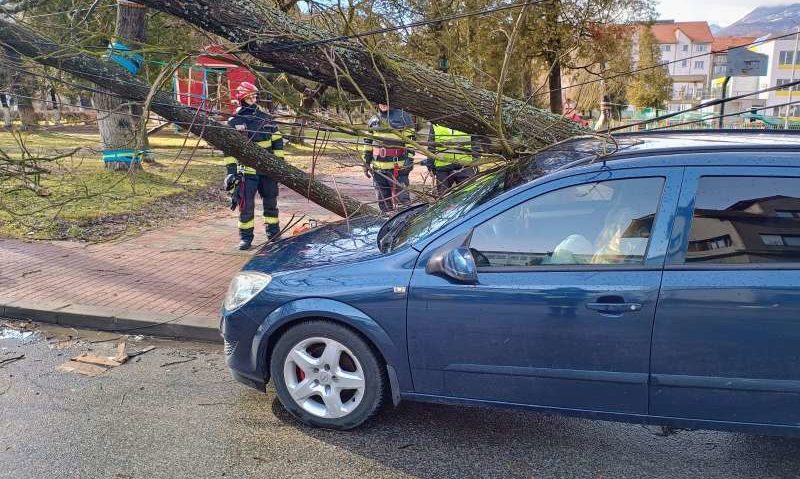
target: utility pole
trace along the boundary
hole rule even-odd
[[[725,112],[725,104],[724,100],[720,105],[720,112],[718,122],[718,128],[721,129],[723,128],[723,123]],[[731,78],[730,76],[726,76],[724,80],[722,85],[721,98],[723,101],[727,96],[727,89],[729,82]]]
[[[798,48],[800,41],[800,27],[798,27],[795,37],[795,43],[792,55],[792,59],[791,82],[795,82],[795,77],[796,67],[798,60]],[[784,130],[788,129],[789,116],[790,112],[790,108],[792,107],[791,103],[793,100],[793,93],[795,89],[795,86],[791,86],[789,89],[789,98],[788,103],[786,107],[786,113],[784,121]]]

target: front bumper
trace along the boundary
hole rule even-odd
[[[224,341],[224,349],[226,364],[230,368],[232,376],[239,382],[264,392],[269,379],[269,374],[265,366],[266,361],[259,357],[258,323],[254,321],[242,310],[238,310],[231,313],[223,313],[220,323],[220,332]]]

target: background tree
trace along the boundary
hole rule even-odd
[[[145,151],[148,147],[146,136],[138,134],[139,118],[142,112],[141,106],[131,104],[125,100],[105,92],[95,94],[93,100],[94,107],[100,110],[97,121],[104,150],[133,149]],[[140,52],[142,44],[145,39],[145,19],[146,11],[143,6],[126,0],[117,0],[117,7],[116,26],[112,42],[122,43],[132,51]],[[107,162],[107,167],[114,169],[127,169],[133,165],[123,162]]]
[[[636,69],[641,70],[635,74],[627,90],[628,101],[634,106],[641,107],[663,108],[665,103],[670,99],[672,90],[672,80],[665,66],[659,66],[662,62],[660,49],[652,32],[648,26],[642,26],[638,31],[638,62],[636,62]]]

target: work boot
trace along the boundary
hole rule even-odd
[[[275,240],[279,237],[281,233],[280,228],[278,224],[268,224],[266,227],[266,231],[267,237],[269,241]]]
[[[252,241],[243,239],[239,241],[238,249],[241,250],[249,250],[251,247]]]

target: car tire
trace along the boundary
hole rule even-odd
[[[270,372],[280,402],[288,412],[303,423],[315,427],[339,430],[348,430],[361,425],[376,413],[384,403],[388,381],[382,362],[369,344],[358,334],[349,328],[333,322],[321,320],[309,320],[292,327],[283,333],[274,346],[270,360]]]

